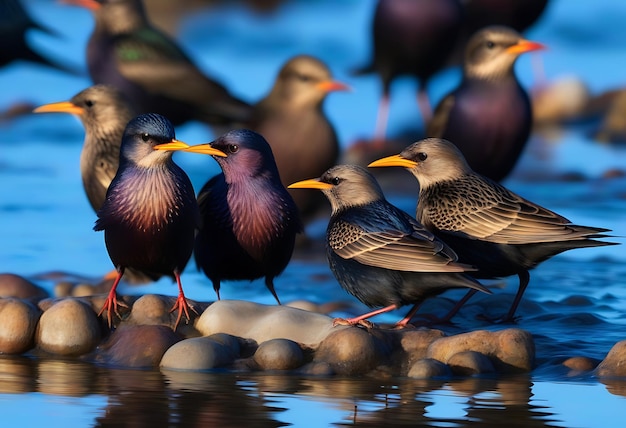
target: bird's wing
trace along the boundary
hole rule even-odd
[[[510,191],[497,183],[485,180],[481,177],[473,175],[458,181],[453,188],[435,198],[429,198],[429,204],[427,218],[436,228],[465,235],[466,237],[504,244],[524,244],[575,239],[583,239],[593,233],[606,231],[602,229],[583,228],[572,225],[569,220],[547,209],[533,203]]]
[[[452,259],[445,254],[440,253],[442,245],[439,241],[432,241],[424,238],[416,233],[408,233],[392,228],[374,232],[367,232],[362,228],[351,223],[340,221],[336,221],[329,231],[328,238],[329,245],[336,254],[345,259],[351,259],[366,265],[394,270],[418,272],[461,272],[467,270],[464,266],[452,263]]]
[[[442,99],[436,108],[430,121],[427,126],[427,137],[435,137],[442,138],[447,126],[452,109],[454,108],[456,99],[453,92]]]

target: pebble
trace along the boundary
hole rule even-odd
[[[626,340],[623,340],[616,343],[609,352],[603,361],[599,364],[595,370],[596,377],[626,377]]]
[[[12,273],[0,273],[0,298],[9,297],[13,297],[33,301],[37,301],[49,296],[48,293],[42,288],[23,277]]]
[[[262,370],[291,370],[302,366],[304,362],[304,352],[296,342],[286,339],[272,339],[265,342],[261,343],[254,355],[254,360]]]
[[[429,358],[425,358],[417,361],[412,365],[408,372],[407,376],[412,378],[421,379],[443,377],[452,377],[452,372],[449,366],[435,359]]]
[[[238,341],[234,336],[216,334],[216,335],[186,339],[179,342],[170,347],[164,354],[160,362],[160,367],[165,369],[182,370],[207,370],[232,364],[236,358],[240,356],[240,349]],[[227,336],[232,339],[228,339],[221,336]]]
[[[0,300],[0,354],[20,354],[31,349],[34,343],[34,337],[40,313],[37,307],[27,301],[14,298],[4,298]]]

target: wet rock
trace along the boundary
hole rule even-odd
[[[93,285],[84,283],[79,283],[74,286],[71,290],[71,295],[75,297],[80,297],[91,296],[97,293]]]
[[[164,325],[169,326],[171,322],[170,312],[169,311],[172,306],[170,299],[164,296],[152,294],[147,294],[138,298],[133,304],[128,321],[135,324],[148,325]]]
[[[301,348],[296,342],[286,339],[272,339],[260,344],[254,355],[254,360],[262,370],[289,370],[297,368],[303,365],[304,361],[304,354]]]
[[[21,276],[10,273],[2,273],[0,276],[0,297],[12,297],[34,301],[42,299],[48,296],[48,293],[42,288]]]
[[[478,374],[494,373],[495,369],[490,359],[486,356],[478,352],[472,351],[464,351],[453,355],[448,361],[448,365],[455,375],[466,376],[470,376]]]
[[[428,348],[432,342],[445,336],[445,335],[442,331],[434,329],[427,329],[423,330],[407,330],[403,331],[400,340],[400,345],[403,351],[408,355],[408,359],[414,361],[420,359],[425,358],[428,352]]]
[[[579,357],[573,357],[569,358],[562,363],[564,366],[576,372],[581,372],[590,371],[594,369],[598,366],[599,362],[598,360],[586,357],[582,357],[578,356]]]
[[[36,332],[36,343],[40,349],[53,354],[78,356],[87,353],[97,346],[101,337],[101,330],[96,314],[88,305],[74,298],[67,298],[58,301],[41,315]]]
[[[614,97],[611,101],[608,110],[596,135],[595,134],[595,139],[602,142],[617,142],[622,143],[626,142],[626,90],[623,89],[615,93]]]
[[[67,297],[71,295],[74,285],[74,284],[68,281],[63,281],[56,283],[53,290],[53,295],[56,297]]]
[[[32,304],[24,300],[13,298],[2,298],[0,301],[0,354],[19,354],[31,349],[34,344],[34,337],[37,324],[41,312]]]
[[[157,325],[122,325],[111,334],[106,343],[99,347],[93,359],[100,363],[113,366],[132,368],[139,368],[158,367],[166,351],[182,338],[174,332],[169,327]]]
[[[449,377],[453,374],[449,366],[437,360],[430,358],[426,358],[415,361],[410,368],[407,374],[408,377],[419,379],[424,379],[438,377]]]
[[[614,345],[605,358],[598,366],[595,371],[595,374],[599,377],[622,377],[626,376],[626,340],[618,342]]]
[[[335,373],[330,364],[326,362],[320,361],[314,361],[303,366],[298,370],[298,374],[306,376],[327,376],[334,375]]]
[[[534,342],[530,333],[519,329],[512,328],[495,332],[480,330],[443,338],[436,340],[429,346],[427,356],[438,360],[447,364],[452,356],[462,351],[474,351],[488,356],[498,372],[505,373],[528,372],[533,369],[535,353]]]
[[[576,118],[582,114],[590,98],[588,87],[579,78],[572,76],[567,76],[561,78],[538,90],[533,91],[532,98],[533,117],[535,122],[540,124],[549,123],[558,123]]]
[[[307,346],[315,347],[332,332],[346,327],[340,326],[333,328],[331,317],[285,306],[272,306],[243,301],[231,300],[219,300],[210,305],[197,320],[195,327],[204,336],[216,333],[225,333],[235,336],[254,340],[258,343],[277,338],[289,339]]]
[[[321,361],[328,363],[336,374],[349,375],[364,374],[375,368],[378,365],[388,356],[389,352],[385,342],[375,335],[377,330],[366,330],[362,328],[354,327],[339,329],[330,334],[327,338],[322,341],[314,356],[314,361],[320,362]]]
[[[161,360],[160,365],[162,369],[189,370],[200,371],[230,365],[240,355],[240,347],[237,338],[223,334],[216,334],[216,335],[186,339],[175,344],[166,351]]]

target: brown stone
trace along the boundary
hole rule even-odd
[[[0,301],[0,354],[18,354],[28,351],[34,344],[34,337],[37,324],[41,312],[32,304],[24,300],[12,298],[2,298]]]
[[[12,297],[24,299],[28,299],[34,301],[42,299],[48,296],[48,293],[42,288],[21,276],[9,273],[2,273],[0,276],[0,297]]]
[[[586,357],[576,356],[578,357],[573,357],[569,358],[562,363],[566,367],[577,372],[590,371],[594,369],[598,366],[599,361],[598,360]]]
[[[196,371],[207,370],[218,367],[230,365],[239,356],[240,348],[237,338],[223,334],[204,337],[191,338],[183,340],[173,345],[166,351],[161,360],[160,365],[161,369],[189,370]]]
[[[488,357],[478,352],[472,351],[464,351],[453,355],[448,361],[448,365],[455,375],[468,376],[479,374],[491,373],[495,372],[495,368]]]
[[[254,355],[254,359],[261,369],[266,370],[291,370],[302,366],[304,362],[304,353],[297,343],[287,339],[271,339],[271,340],[261,343]]]
[[[376,337],[369,331],[362,328],[354,327],[350,327],[338,330],[330,334],[320,345],[315,354],[314,361],[320,361],[327,362],[337,374],[348,375],[364,374],[370,371],[380,364],[387,355],[388,351],[383,341]]]
[[[453,374],[449,366],[437,360],[429,358],[424,358],[414,362],[409,369],[407,376],[412,378],[421,379],[425,379],[437,377],[449,377]]]
[[[616,343],[609,352],[603,361],[598,366],[595,371],[595,374],[599,377],[622,377],[626,376],[626,340],[624,340]]]

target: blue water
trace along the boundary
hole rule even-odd
[[[519,311],[519,326],[533,333],[537,347],[537,369],[525,377],[430,381],[315,378],[270,375],[211,373],[188,376],[150,372],[116,372],[68,361],[36,361],[0,358],[0,412],[4,420],[27,426],[86,426],[133,420],[159,402],[169,403],[170,410],[152,414],[151,424],[181,426],[193,420],[209,424],[239,425],[244,407],[247,422],[262,426],[312,426],[407,423],[442,427],[519,422],[519,426],[621,426],[626,415],[626,381],[597,379],[589,375],[570,376],[559,362],[568,357],[581,355],[602,360],[613,344],[626,338],[626,255],[622,246],[571,251],[546,262],[532,272],[531,282]],[[353,92],[330,94],[325,107],[336,127],[344,148],[373,132],[380,86],[374,76],[354,78],[349,73],[368,59],[368,22],[374,2],[362,0],[290,2],[273,14],[260,15],[233,6],[198,12],[181,24],[179,39],[201,66],[242,98],[254,102],[268,91],[280,65],[293,54],[312,53],[327,62],[337,78],[351,84]],[[78,120],[68,115],[28,115],[0,124],[0,271],[22,274],[51,289],[55,282],[45,275],[53,271],[93,280],[112,268],[100,233],[92,232],[95,216],[84,196],[77,164],[84,133]],[[626,146],[599,144],[588,137],[589,126],[577,124],[563,128],[555,138],[536,133],[516,173],[504,183],[515,191],[579,223],[613,229],[616,242],[625,243],[626,178],[605,179],[602,174],[610,169],[626,169]],[[624,85],[626,62],[626,5],[620,0],[553,0],[542,19],[528,33],[528,38],[546,43],[551,48],[540,55],[548,81],[567,75],[579,76],[594,94]],[[86,76],[72,76],[25,64],[15,64],[0,70],[0,112],[17,102],[45,103],[64,100],[91,84]],[[93,23],[88,11],[43,0],[28,0],[29,9],[36,18],[58,32],[60,37],[32,34],[33,43],[84,69],[84,47]],[[298,254],[275,285],[283,302],[304,299],[316,302],[347,301],[353,313],[366,309],[337,286],[323,258]],[[405,78],[393,87],[389,135],[422,125],[414,99],[415,83]],[[177,153],[175,159],[189,174],[197,189],[218,169],[210,158]],[[273,299],[261,282],[222,284],[222,296],[272,304]],[[204,301],[214,299],[208,280],[190,268],[182,276],[188,298]],[[449,334],[479,328],[500,329],[474,320],[484,301],[476,297],[454,326],[442,328]],[[194,123],[177,128],[177,137],[194,145],[214,138],[206,126]],[[459,70],[449,69],[435,78],[428,93],[435,102],[458,81]],[[120,293],[174,293],[175,287],[166,279],[145,287],[120,286]],[[387,189],[389,200],[414,213],[415,196]],[[516,71],[526,86],[534,84],[531,58],[521,58]],[[316,239],[324,236],[325,218],[308,226],[308,233]],[[450,303],[454,293],[426,304],[423,311],[440,311],[440,304]],[[565,182],[553,178],[572,171],[584,175],[586,180]],[[496,294],[515,293],[514,279],[492,283],[506,288]],[[574,296],[586,296],[586,306],[569,303]],[[393,313],[377,321],[395,321],[401,314]],[[527,180],[533,173],[544,178]]]

